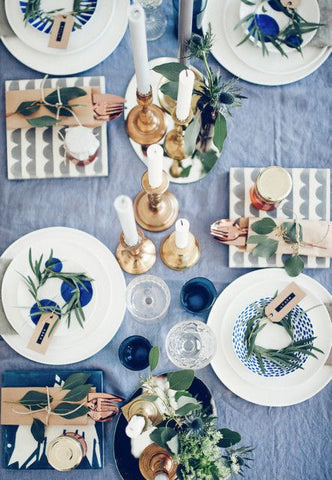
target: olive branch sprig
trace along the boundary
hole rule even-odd
[[[288,370],[294,367],[303,369],[299,355],[300,353],[317,358],[313,351],[324,353],[323,351],[313,345],[313,341],[317,338],[312,336],[298,341],[294,341],[294,332],[291,319],[291,312],[281,320],[275,323],[283,327],[291,338],[291,343],[282,349],[271,349],[265,348],[256,344],[256,340],[258,335],[265,327],[267,323],[262,323],[262,319],[266,319],[265,308],[270,301],[264,302],[262,307],[256,306],[256,314],[246,321],[247,325],[244,333],[243,342],[247,349],[246,362],[252,355],[256,356],[261,371],[264,375],[266,371],[264,364],[264,359],[272,362],[284,370]],[[301,317],[310,310],[321,305],[317,305],[305,311],[301,312]],[[278,292],[276,292],[271,301],[277,296]]]
[[[45,312],[51,312],[59,315],[59,317],[48,334],[50,335],[62,316],[67,318],[67,326],[70,327],[72,315],[74,314],[80,326],[84,328],[85,315],[81,303],[81,292],[80,288],[88,292],[85,282],[94,280],[83,273],[58,272],[53,270],[54,265],[53,258],[53,250],[51,250],[48,258],[43,267],[42,264],[44,256],[41,255],[38,260],[33,260],[31,247],[29,250],[29,262],[30,268],[36,279],[35,282],[30,275],[21,275],[25,281],[29,292],[38,306],[39,312],[29,314],[32,316],[37,316]],[[56,306],[43,306],[39,299],[39,290],[47,281],[47,280],[56,278],[68,284],[71,289],[71,298],[60,308]]]
[[[287,46],[295,49],[302,54],[301,46],[303,42],[303,35],[316,30],[324,24],[310,22],[306,21],[298,12],[296,8],[284,6],[280,0],[272,0],[277,10],[287,16],[289,20],[286,27],[275,35],[269,35],[262,29],[258,22],[257,11],[259,7],[267,1],[261,0],[258,2],[247,0],[240,0],[245,4],[255,7],[254,11],[244,17],[235,25],[234,30],[243,24],[247,25],[248,32],[242,40],[236,45],[239,46],[246,42],[250,37],[254,37],[255,43],[260,42],[262,46],[262,50],[263,56],[270,54],[266,46],[266,42],[271,42],[275,48],[279,51],[281,55],[287,57],[286,53],[283,46]],[[263,5],[262,9],[263,15],[267,10]]]

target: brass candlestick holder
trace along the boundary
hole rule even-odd
[[[121,233],[120,240],[116,253],[117,259],[122,269],[128,273],[133,274],[141,274],[147,272],[154,264],[156,260],[156,248],[152,241],[144,236],[143,232],[139,228],[137,230],[140,240],[138,244],[134,246],[128,246],[125,242],[123,233]]]
[[[178,477],[176,473],[178,465],[174,460],[172,456],[168,451],[154,443],[144,449],[139,459],[139,465],[140,471],[143,477],[147,480],[154,480],[158,474],[165,474],[169,480],[174,480]]]
[[[176,246],[175,237],[176,233],[173,232],[165,238],[162,242],[160,248],[160,252],[161,258],[165,265],[174,270],[183,270],[190,267],[194,266],[199,260],[201,255],[201,251],[199,243],[195,236],[190,232],[187,234],[189,235],[187,247],[183,248],[179,248]]]
[[[164,146],[166,153],[169,157],[173,159],[173,163],[170,169],[171,175],[176,178],[180,177],[181,173],[183,169],[180,162],[186,157],[184,141],[184,134],[185,130],[189,124],[192,119],[193,115],[191,110],[188,117],[183,121],[179,120],[176,115],[176,108],[173,111],[172,117],[176,127],[167,134],[165,139]]]
[[[138,105],[133,108],[129,113],[126,120],[126,129],[130,138],[141,145],[148,146],[159,142],[165,134],[166,130],[165,115],[162,109],[152,103],[152,88],[149,93],[145,95],[140,94],[137,90],[137,101]]]
[[[155,425],[160,424],[163,420],[163,415],[159,411],[155,403],[144,399],[144,395],[141,395],[129,403],[122,407],[122,412],[128,422],[130,421],[133,416],[140,416],[144,417],[145,421],[145,426],[143,431],[146,431],[150,426],[150,424]]]
[[[175,221],[178,215],[178,203],[176,198],[172,193],[168,191],[169,183],[168,175],[163,170],[162,179],[162,183],[158,188],[153,188],[149,185],[148,172],[145,172],[141,180],[143,191],[136,196],[134,203],[134,210],[137,223],[146,230],[154,232],[163,231],[169,228]]]

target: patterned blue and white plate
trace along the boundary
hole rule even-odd
[[[53,15],[47,13],[55,9],[61,9],[58,13],[67,13],[72,11],[73,7],[73,0],[45,0],[41,0],[40,7],[41,11],[37,18],[32,18],[27,22],[24,21],[24,15],[27,5],[27,0],[5,0],[5,7],[8,20],[17,37],[29,47],[44,53],[63,56],[75,53],[90,46],[103,36],[114,17],[116,0],[81,0],[81,5],[85,11],[75,17],[75,23],[73,28],[73,32],[70,36],[68,45],[66,49],[48,48],[49,36],[53,23]]]
[[[49,34],[52,28],[53,22],[53,14],[48,13],[54,10],[54,1],[53,4],[53,9],[47,9],[46,7],[49,2],[41,1],[41,8],[39,9],[38,16],[34,17],[30,17],[28,21],[33,27],[39,31]],[[80,29],[90,20],[92,16],[95,12],[98,0],[81,0],[80,5],[81,9],[85,11],[79,15],[75,15],[75,22],[73,27],[73,31]],[[63,9],[57,13],[71,13],[71,8],[65,8],[67,3],[69,7],[74,4],[71,0],[70,2],[59,2],[64,4]],[[27,7],[28,1],[21,0],[20,3],[21,10],[24,16]],[[57,4],[57,10],[59,7]]]
[[[256,355],[252,354],[249,359],[246,359],[248,351],[244,341],[244,336],[247,326],[248,320],[256,315],[260,309],[264,308],[272,299],[271,297],[266,297],[258,300],[247,306],[238,317],[234,326],[232,340],[236,354],[241,362],[251,371],[265,377],[278,377],[286,375],[295,371],[304,365],[308,357],[302,353],[297,355],[300,360],[300,364],[286,370],[280,367],[267,359],[263,359],[263,363],[265,368],[265,373],[262,372]],[[314,336],[313,326],[308,316],[298,304],[291,312],[291,320],[294,333],[294,341],[297,341],[312,337]],[[257,319],[254,326],[260,321]],[[281,325],[279,328],[284,329]]]

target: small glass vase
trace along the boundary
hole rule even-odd
[[[163,36],[165,32],[167,25],[167,20],[165,14],[161,11],[162,0],[138,0],[144,9],[146,20],[145,19],[146,31],[146,36],[148,41],[156,40]]]
[[[216,352],[216,339],[214,334],[208,325],[199,320],[188,320],[176,324],[169,332],[166,339],[166,351],[169,359],[178,367],[184,369],[199,369],[203,368],[209,364]]]

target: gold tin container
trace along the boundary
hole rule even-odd
[[[250,196],[251,202],[257,209],[262,210],[269,211],[277,208],[280,204],[290,193],[292,189],[292,179],[289,173],[284,168],[277,166],[270,166],[262,170],[258,176],[253,187],[250,190]]]
[[[55,469],[59,471],[69,471],[75,469],[81,462],[85,456],[87,451],[87,445],[83,437],[73,432],[68,432],[56,438],[48,445],[46,454],[49,464]]]

